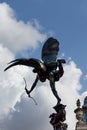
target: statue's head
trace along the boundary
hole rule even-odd
[[[45,62],[55,62],[56,61],[59,49],[59,44],[58,40],[57,40],[52,37],[51,37],[47,39],[43,46],[42,51],[42,60]]]

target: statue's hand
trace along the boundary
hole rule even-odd
[[[25,86],[25,90],[28,96],[30,97],[30,92],[32,91],[29,91]]]
[[[65,59],[59,59],[58,62],[60,63],[64,63],[65,64],[66,63]]]
[[[30,99],[31,96],[29,92],[28,96]]]

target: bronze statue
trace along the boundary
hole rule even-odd
[[[50,86],[54,95],[56,98],[58,103],[60,103],[61,100],[58,95],[55,87],[55,82],[59,80],[63,75],[64,71],[63,70],[62,63],[65,63],[65,60],[63,59],[57,59],[57,57],[59,49],[59,42],[55,39],[51,37],[50,38],[49,37],[43,46],[42,51],[42,61],[39,60],[34,58],[26,59],[18,59],[14,60],[9,63],[10,65],[3,71],[5,71],[10,68],[17,65],[24,65],[29,67],[33,67],[34,68],[33,71],[35,73],[37,73],[36,79],[35,80],[30,90],[29,90],[25,87],[26,92],[28,95],[29,97],[30,95],[30,94],[35,87],[39,79],[41,82],[45,82],[47,78],[49,80],[50,84]]]

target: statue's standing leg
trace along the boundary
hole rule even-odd
[[[49,78],[50,84],[51,89],[53,93],[56,98],[58,103],[60,103],[61,99],[59,97],[55,87],[55,83],[53,74],[50,74]]]

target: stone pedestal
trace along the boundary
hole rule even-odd
[[[87,125],[83,123],[77,123],[76,126],[76,130],[87,130]]]

